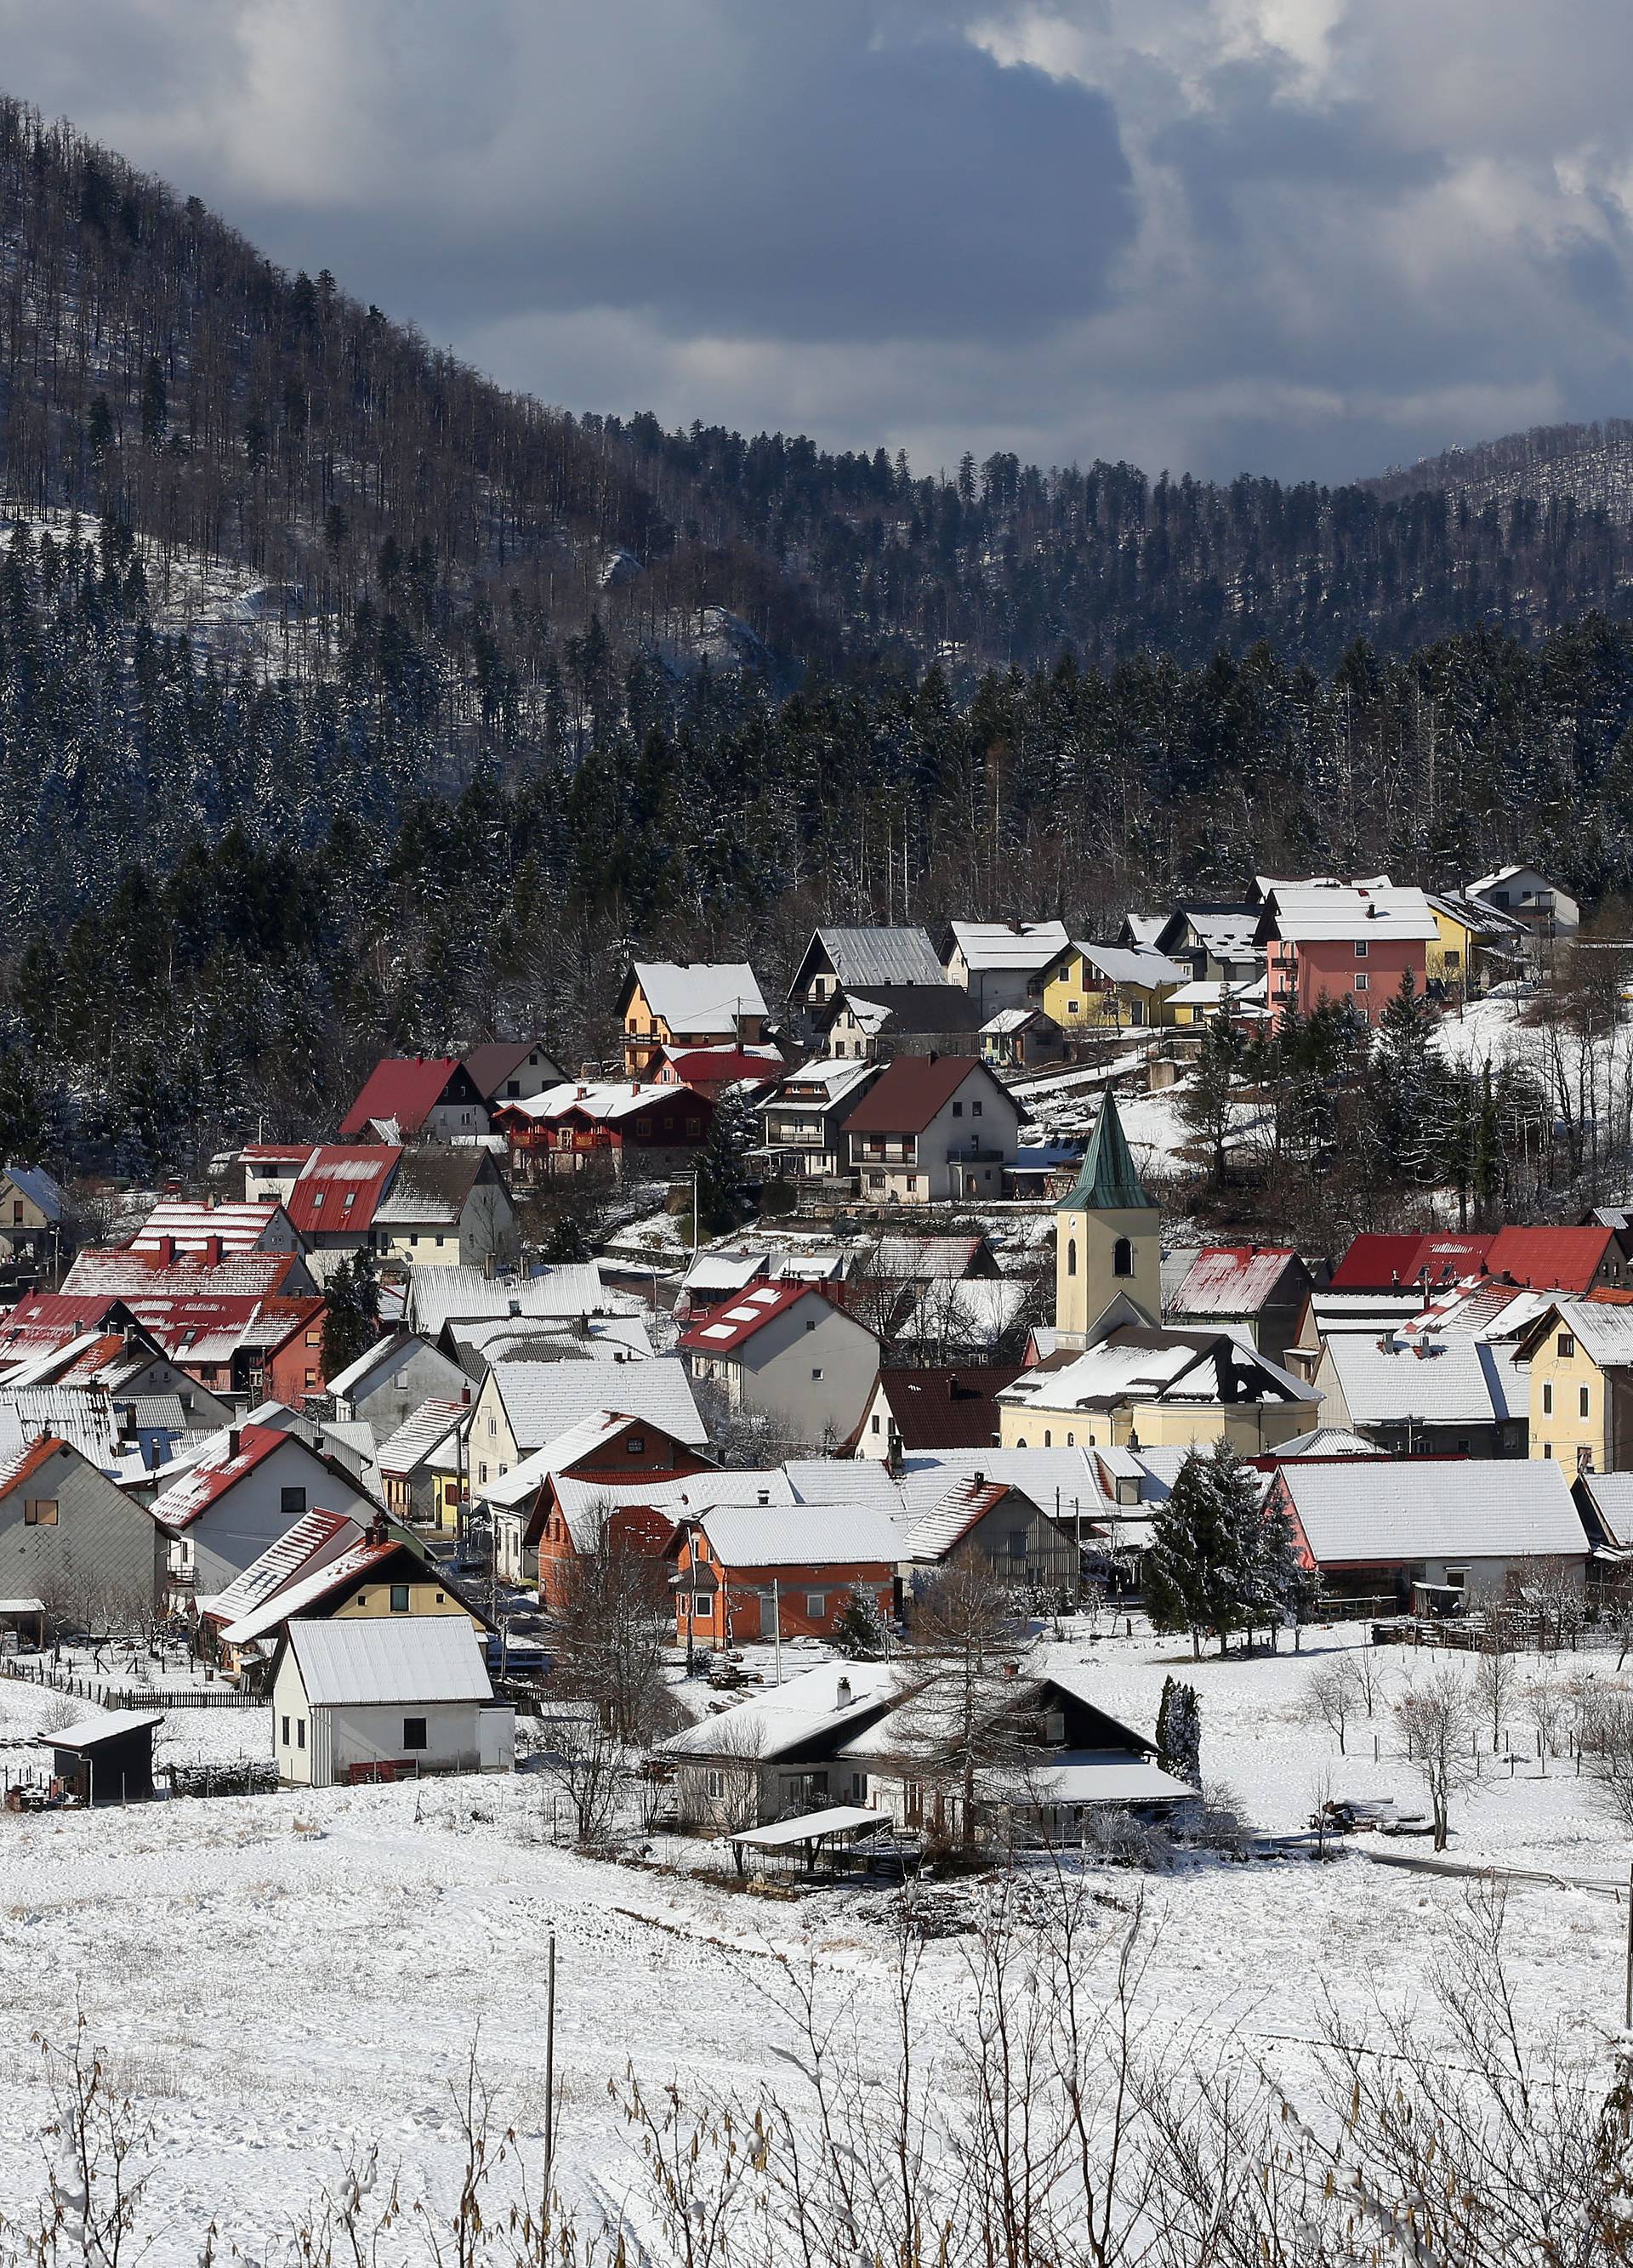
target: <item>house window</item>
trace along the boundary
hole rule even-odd
[[[1112,1274],[1117,1278],[1131,1278],[1134,1273],[1134,1255],[1131,1240],[1121,1236],[1113,1243]]]
[[[25,1500],[25,1525],[56,1526],[60,1516],[58,1501],[55,1499],[37,1498]]]
[[[1009,1540],[1009,1557],[1013,1559],[1025,1559],[1027,1546],[1027,1531],[1023,1528],[1010,1531]]]
[[[1590,1388],[1585,1385],[1578,1388],[1578,1413],[1580,1418],[1585,1419],[1591,1416],[1591,1405]]]
[[[286,1713],[281,1717],[281,1738],[282,1745],[287,1748],[291,1741],[291,1719]]]
[[[406,1717],[403,1721],[403,1746],[404,1749],[425,1749],[428,1747],[427,1730],[427,1719],[424,1717]]]
[[[634,1455],[645,1454],[646,1445],[644,1435],[637,1433],[626,1437],[625,1445],[626,1453]]]
[[[1556,1353],[1560,1359],[1573,1359],[1576,1351],[1574,1334],[1564,1332],[1558,1335],[1556,1342]]]
[[[878,1434],[882,1430],[882,1418],[877,1412],[871,1417],[870,1430],[875,1434]]]
[[[1365,972],[1356,972],[1354,980],[1355,990],[1358,993],[1367,992],[1370,989],[1370,975]]]
[[[307,1388],[311,1389],[315,1388],[317,1382],[317,1373],[315,1368],[308,1367],[304,1371],[304,1383]]]
[[[964,1113],[964,1106],[961,1101],[955,1101],[952,1104],[952,1116],[956,1118],[963,1117]]]
[[[1445,968],[1449,970],[1459,969],[1461,963],[1461,951],[1447,949],[1443,955]]]
[[[805,1607],[807,1617],[816,1622],[825,1618],[827,1609],[826,1594],[822,1593],[806,1594]]]
[[[407,1614],[410,1609],[410,1588],[407,1584],[391,1585],[389,1592],[389,1611],[394,1614]]]
[[[1551,1441],[1545,1440],[1542,1445],[1542,1454],[1545,1460],[1553,1459],[1553,1446]]]
[[[1075,1240],[1068,1241],[1067,1259],[1067,1273],[1069,1278],[1074,1278],[1077,1275],[1078,1261],[1077,1248]]]
[[[280,1491],[280,1514],[286,1517],[304,1515],[307,1508],[306,1488],[298,1486],[283,1486]]]
[[[1553,1387],[1551,1382],[1545,1382],[1541,1388],[1542,1397],[1541,1403],[1542,1415],[1553,1415]]]
[[[439,1592],[434,1594],[434,1602],[440,1605],[446,1602],[445,1594]]]
[[[1052,1429],[1045,1428],[1043,1439],[1043,1446],[1046,1448],[1052,1447]]]
[[[692,1613],[697,1619],[708,1621],[712,1615],[711,1595],[707,1594],[695,1594],[692,1602]]]
[[[1358,961],[1366,959],[1369,952],[1369,941],[1357,939],[1354,947],[1355,958]]]
[[[307,1748],[307,1719],[298,1719],[296,1725],[297,1746],[299,1749],[303,1750]]]
[[[481,1462],[479,1467],[479,1484],[485,1484],[488,1479],[488,1468],[485,1462]]]
[[[972,1117],[981,1117],[983,1114],[983,1104],[981,1101],[978,1100],[972,1102],[971,1114]]]
[[[307,1332],[305,1339],[306,1345],[309,1347],[316,1347],[321,1344],[321,1330],[312,1329]]]
[[[822,1366],[814,1366],[811,1371],[811,1378],[813,1381],[819,1381],[823,1380],[824,1373]]]

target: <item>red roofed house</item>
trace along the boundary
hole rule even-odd
[[[418,1057],[383,1058],[370,1075],[339,1128],[340,1140],[386,1141],[441,1140],[486,1133],[490,1127],[488,1108],[472,1075],[457,1058]]]
[[[820,1287],[787,1280],[752,1285],[740,1296],[712,1309],[682,1333],[679,1344],[693,1380],[716,1388],[733,1410],[746,1410],[771,1418],[791,1441],[815,1446],[847,1440],[855,1433],[874,1391],[879,1369],[879,1337],[868,1326],[840,1307]]]
[[[1201,1251],[1169,1304],[1168,1321],[1179,1325],[1208,1323],[1244,1328],[1257,1350],[1280,1364],[1296,1336],[1305,1300],[1316,1285],[1310,1270],[1294,1248],[1249,1244],[1207,1247]]]
[[[581,1553],[594,1549],[604,1528],[617,1549],[659,1556],[667,1549],[675,1529],[675,1515],[663,1503],[682,1490],[687,1478],[713,1470],[707,1458],[659,1425],[610,1409],[586,1418],[551,1445],[549,1466],[516,1508],[522,1516],[506,1546],[506,1556],[516,1564],[516,1580],[537,1580],[541,1601],[552,1610],[563,1605],[572,1565]],[[493,1506],[498,1537],[504,1508]]]
[[[706,1049],[665,1049],[661,1063],[653,1073],[653,1084],[661,1086],[683,1086],[715,1100],[729,1086],[741,1086],[764,1093],[784,1078],[787,1064],[775,1049],[745,1049],[741,1048],[723,1047]]]
[[[1423,1287],[1432,1289],[1484,1274],[1485,1257],[1493,1240],[1488,1235],[1363,1233],[1356,1235],[1334,1271],[1330,1287],[1334,1292],[1370,1292]]]
[[[469,1074],[484,1102],[491,1109],[503,1101],[532,1097],[565,1080],[565,1071],[537,1039],[490,1042],[473,1048],[463,1058],[462,1069]]]
[[[1555,1290],[1583,1295],[1596,1288],[1621,1288],[1631,1281],[1627,1257],[1614,1229],[1602,1226],[1570,1227],[1509,1226],[1489,1235],[1392,1235],[1364,1233],[1355,1238],[1334,1273],[1331,1288],[1339,1292],[1445,1288],[1461,1279],[1488,1278],[1525,1288]]]
[[[506,1136],[514,1178],[528,1182],[554,1173],[580,1171],[588,1161],[599,1160],[621,1174],[625,1151],[634,1152],[646,1168],[659,1167],[667,1155],[691,1157],[707,1140],[714,1113],[714,1101],[689,1086],[639,1080],[627,1083],[566,1083],[531,1100],[503,1103],[495,1114],[495,1128]]]
[[[676,1641],[714,1649],[773,1638],[830,1638],[853,1591],[869,1596],[883,1621],[896,1614],[895,1574],[901,1547],[889,1513],[867,1505],[844,1504],[829,1507],[721,1504],[681,1523],[669,1549],[676,1564]]]
[[[178,1599],[218,1594],[227,1587],[312,1508],[344,1514],[367,1528],[380,1508],[341,1463],[292,1434],[254,1425],[229,1432],[218,1448],[159,1493],[150,1508],[169,1543],[169,1586]]]
[[[897,1057],[845,1122],[850,1170],[859,1177],[861,1197],[891,1204],[1000,1198],[1003,1195],[1005,1168],[1015,1164],[1020,1115],[1017,1107],[991,1070],[974,1057],[933,1055]]]
[[[166,1540],[151,1514],[71,1445],[48,1434],[0,1454],[0,1597],[40,1599],[48,1625],[78,1624],[97,1632],[152,1605],[159,1594],[166,1561]]]
[[[197,1254],[212,1262],[231,1252],[293,1253],[301,1247],[279,1199],[273,1197],[233,1203],[166,1198],[154,1207],[130,1246],[137,1252],[159,1252],[170,1256],[179,1253]]]
[[[0,1385],[18,1390],[51,1387],[101,1389],[119,1413],[144,1398],[175,1395],[187,1429],[202,1430],[228,1423],[232,1410],[169,1358],[156,1336],[137,1322],[131,1309],[122,1300],[37,1294],[27,1297],[0,1321]]]
[[[355,1251],[373,1245],[374,1217],[403,1152],[397,1145],[321,1145],[310,1151],[290,1191],[285,1208],[297,1231],[312,1249]]]
[[[261,1298],[312,1296],[317,1290],[303,1253],[298,1249],[255,1250],[179,1250],[166,1238],[151,1245],[82,1250],[63,1279],[61,1290],[70,1295],[111,1297]]]

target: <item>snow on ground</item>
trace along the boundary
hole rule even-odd
[[[450,2193],[462,2160],[452,2094],[474,2042],[506,2115],[536,2137],[542,2116],[545,1937],[559,1937],[558,2066],[565,2088],[561,2163],[569,2196],[617,2202],[636,2180],[632,2143],[606,2089],[630,2062],[648,2081],[701,2088],[791,2088],[783,1960],[812,1964],[827,2000],[882,2040],[891,1978],[890,1940],[871,1894],[843,1888],[772,1904],[697,1877],[583,1859],[550,1844],[549,1781],[527,1775],[0,1819],[0,2021],[14,2051],[0,2064],[0,2193],[10,2204],[38,2184],[48,2103],[36,2057],[16,2052],[33,2031],[67,2040],[77,2011],[155,2120],[160,2150],[148,2220],[154,2264],[193,2261],[206,2217],[257,2258],[307,2198],[372,2144],[410,2192]],[[1299,1859],[1201,1866],[1149,1880],[1149,2003],[1164,2024],[1194,2025],[1274,2060],[1282,2084],[1297,2088],[1326,1992],[1351,2013],[1422,1988],[1465,1885],[1372,1866],[1353,1848],[1326,1867]],[[1187,1647],[1141,1634],[1092,1640],[1086,1622],[1068,1627],[1066,1652],[1089,1660],[1111,1706],[1147,1727],[1170,1668],[1201,1693],[1204,1772],[1231,1784],[1264,1826],[1297,1825],[1325,1765],[1340,1792],[1417,1793],[1400,1760],[1339,1762],[1331,1735],[1302,1721],[1299,1697],[1313,1667],[1364,1638],[1356,1627],[1307,1634],[1305,1656],[1190,1663]],[[1609,1898],[1541,1884],[1511,1891],[1517,1994],[1528,2027],[1566,2019],[1580,2052],[1592,2053],[1620,2014],[1623,1916]],[[1533,1767],[1457,1808],[1454,1855],[1548,1866],[1599,1881],[1621,1874],[1628,1850],[1565,1764],[1542,1780]],[[933,2036],[969,2004],[968,1947],[955,1940],[926,1950],[918,2021]],[[1392,1684],[1467,1659],[1381,1653]],[[1126,1904],[1137,1885],[1119,1872],[1105,1887]],[[1611,1675],[1614,1657],[1562,1662]]]

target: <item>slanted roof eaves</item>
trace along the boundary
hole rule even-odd
[[[1059,1210],[1088,1211],[1156,1210],[1156,1202],[1145,1189],[1131,1154],[1112,1092],[1106,1088],[1075,1186]]]

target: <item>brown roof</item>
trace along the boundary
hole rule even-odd
[[[899,1057],[893,1061],[846,1121],[845,1133],[918,1133],[924,1130],[972,1073],[980,1073],[993,1092],[1002,1097],[1003,1089],[976,1057],[934,1055],[927,1057]]]
[[[1021,1365],[986,1366],[890,1367],[882,1371],[880,1379],[902,1447],[908,1451],[990,1447],[999,1431],[999,1414],[994,1397],[1021,1373]]]
[[[463,1058],[463,1065],[485,1102],[493,1101],[501,1086],[527,1058],[542,1043],[536,1039],[484,1043],[472,1049]]]

